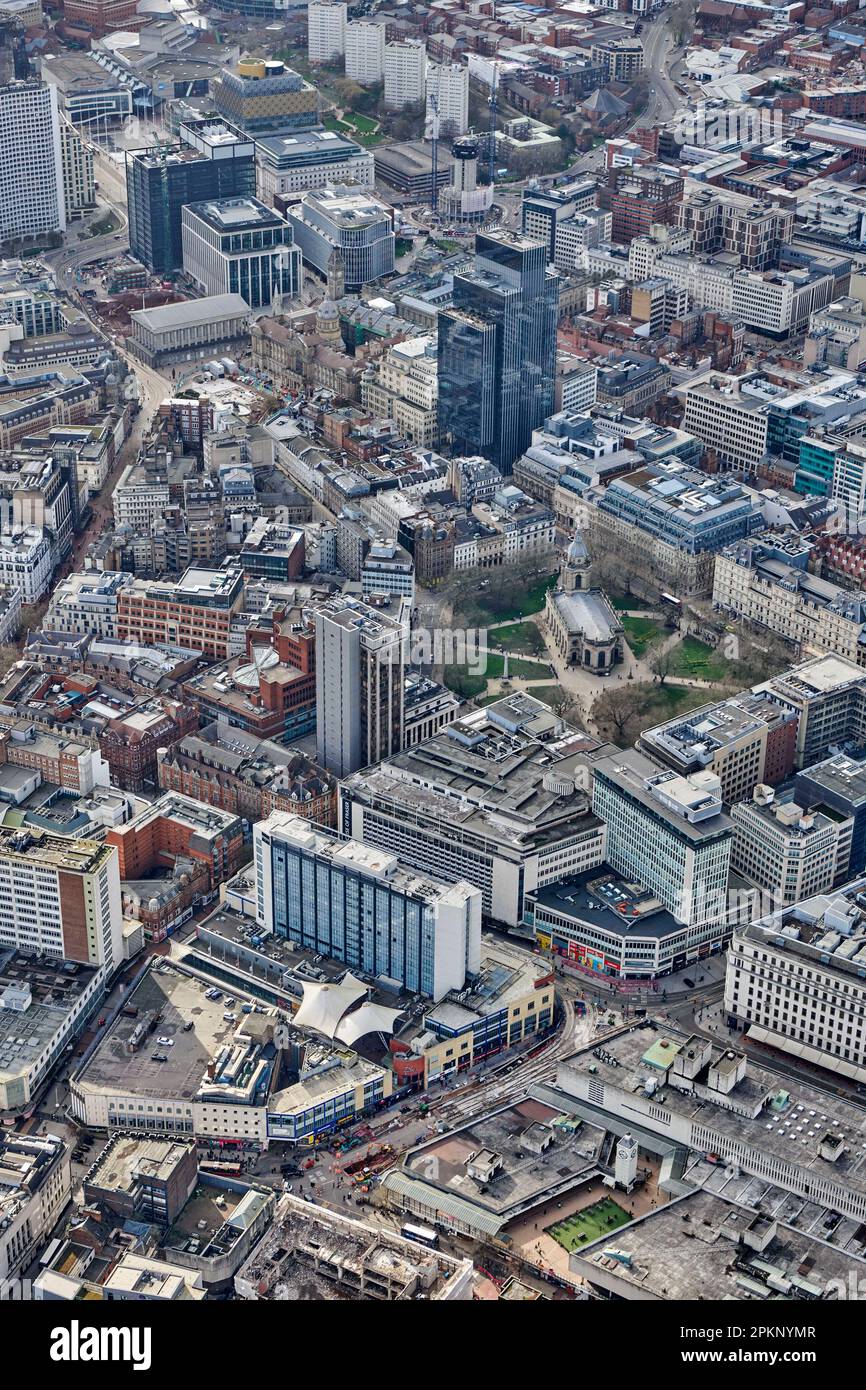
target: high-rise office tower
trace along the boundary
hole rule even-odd
[[[454,275],[453,305],[440,313],[438,331],[440,417],[454,453],[486,456],[505,474],[511,473],[514,462],[530,444],[533,429],[540,426],[553,409],[555,376],[558,276],[547,268],[548,248],[543,241],[514,233],[477,234],[474,268]]]
[[[302,281],[301,255],[294,245],[291,227],[279,214],[254,198],[232,199],[189,204],[182,211],[182,232],[185,272],[206,295],[239,293],[252,308],[281,307],[283,296],[289,298],[299,293]]]
[[[406,628],[400,620],[352,597],[338,596],[316,611],[317,756],[320,762],[340,778],[400,751],[403,735],[405,655]]]
[[[56,87],[36,80],[25,80],[0,85],[0,247],[35,242],[49,235],[63,232],[66,225],[60,131]]]
[[[448,885],[405,869],[394,856],[283,811],[276,811],[254,827],[257,921],[276,935],[362,971],[400,981],[407,989],[437,1000],[467,984],[467,975],[479,973],[481,940],[481,890],[465,881]]]
[[[255,142],[220,122],[202,121],[181,128],[182,143],[174,146],[159,146],[127,153],[127,189],[130,248],[132,253],[153,272],[173,274],[183,267],[182,208],[192,203],[233,198],[248,198],[256,195]]]

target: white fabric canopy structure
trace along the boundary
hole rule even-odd
[[[338,1027],[343,1016],[351,1006],[366,995],[368,988],[348,972],[339,984],[333,984],[305,981],[303,985],[303,1001],[292,1019],[298,1026],[311,1028],[332,1039],[336,1037]]]
[[[370,1033],[394,1033],[395,1021],[403,1011],[371,1003],[365,1003],[343,1017],[336,1030],[335,1037],[349,1046],[353,1046],[362,1037]]]

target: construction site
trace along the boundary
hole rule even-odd
[[[279,1201],[270,1231],[235,1277],[235,1292],[239,1298],[262,1301],[285,1301],[331,1299],[390,1301],[472,1299],[473,1263],[424,1248],[391,1231],[332,1212],[286,1193]]]

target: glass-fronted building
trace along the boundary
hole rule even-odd
[[[412,991],[437,1000],[451,990],[463,988],[468,974],[476,974],[480,963],[481,891],[464,882],[448,886],[402,870],[397,858],[283,812],[274,812],[267,820],[256,825],[254,833],[258,922],[276,935],[363,972],[396,980]]]
[[[558,278],[548,267],[547,245],[541,240],[510,233],[478,234],[474,267],[454,276],[453,305],[439,314],[439,390],[440,416],[453,453],[488,457],[505,474],[510,474],[514,463],[530,445],[532,433],[553,410],[555,373]]]
[[[181,144],[173,148],[156,147],[127,153],[127,191],[130,252],[154,273],[172,275],[183,267],[182,216],[184,207],[194,202],[254,196],[256,189],[255,142],[229,134],[221,143],[195,149]]]
[[[290,297],[297,295],[301,287],[301,254],[294,244],[291,227],[280,215],[253,198],[234,198],[216,201],[189,204],[182,211],[183,269],[206,295],[239,294],[251,308],[272,307],[283,295]]]

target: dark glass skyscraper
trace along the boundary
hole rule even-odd
[[[182,208],[190,203],[255,196],[255,146],[252,140],[222,123],[201,121],[182,129],[182,142],[172,147],[155,147],[126,153],[130,251],[153,272],[170,275],[183,268],[182,228]]]
[[[548,248],[543,241],[513,233],[477,234],[474,268],[454,276],[453,306],[441,311],[438,319],[439,407],[440,428],[455,453],[486,456],[506,475],[531,442],[531,434],[553,410],[555,376],[558,276],[548,268]]]

